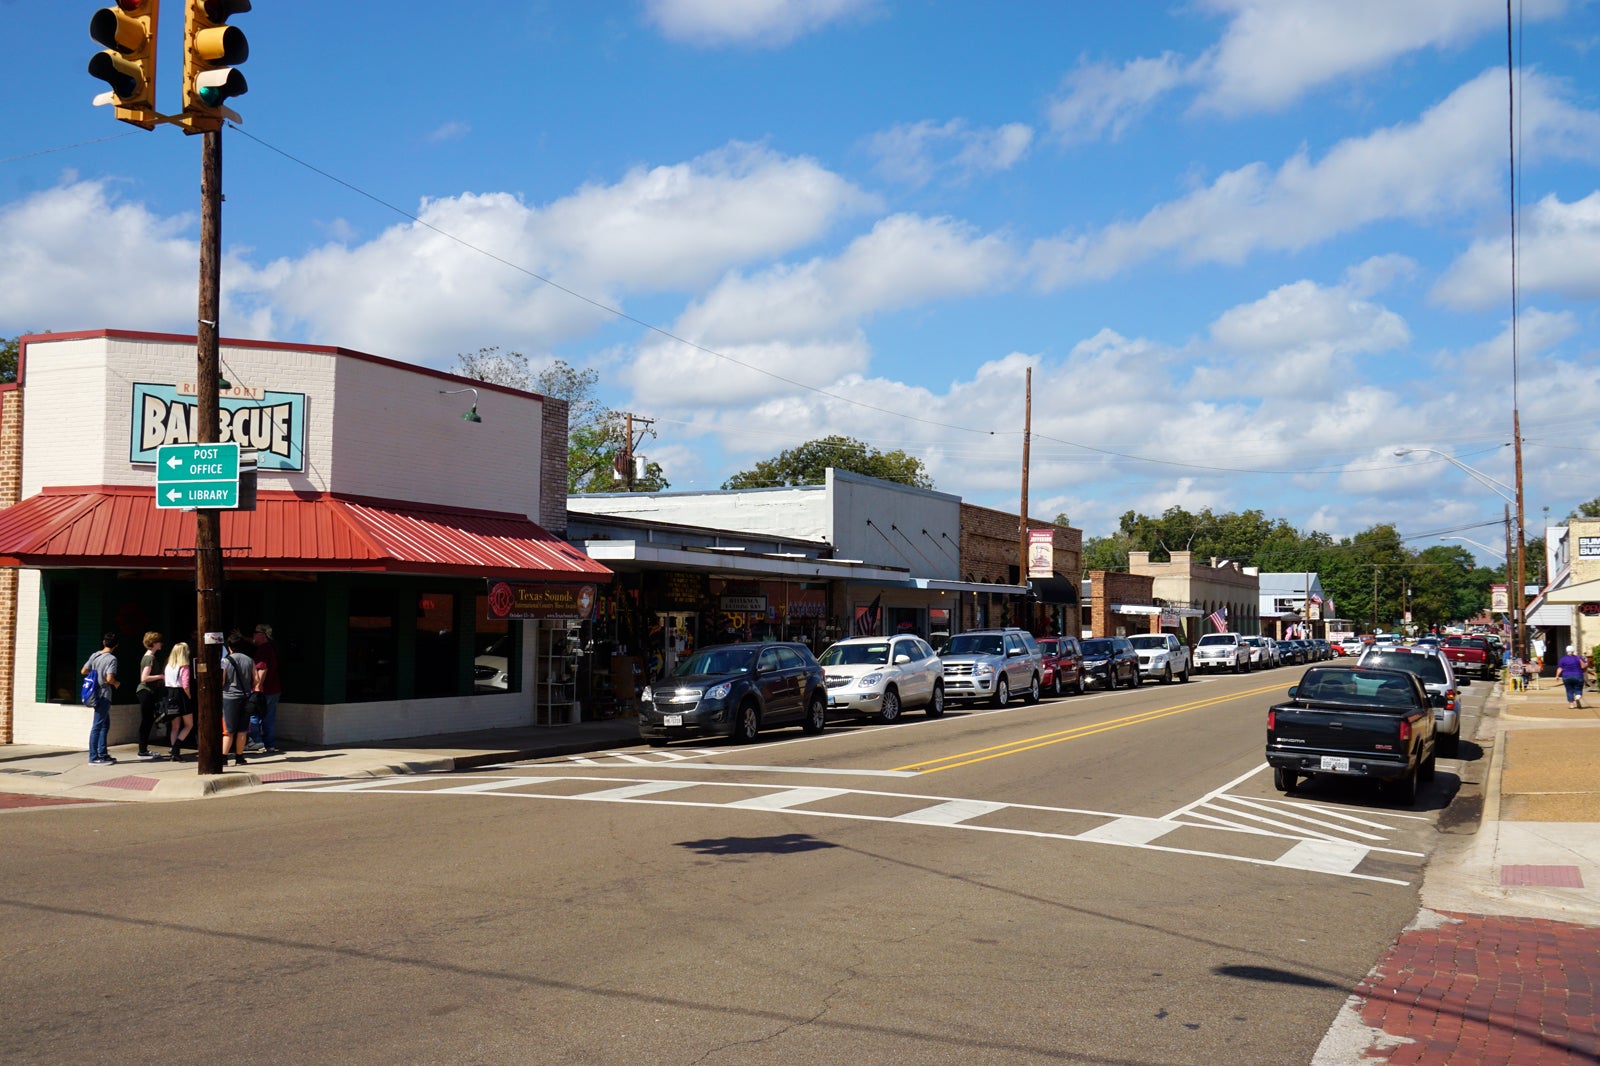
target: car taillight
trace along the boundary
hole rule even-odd
[[[1457,709],[1457,704],[1458,692],[1451,690],[1446,692],[1446,709],[1453,711]]]
[[[1403,742],[1408,742],[1411,738],[1411,722],[1407,719],[1401,719],[1399,724],[1400,726],[1399,740]]]
[[[1268,731],[1275,731],[1275,710],[1269,710],[1267,721]]]

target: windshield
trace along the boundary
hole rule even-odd
[[[1237,638],[1231,635],[1221,634],[1211,634],[1200,637],[1199,646],[1232,645],[1237,643]]]
[[[1390,709],[1406,711],[1417,708],[1415,689],[1404,678],[1380,671],[1369,673],[1365,666],[1353,668],[1314,668],[1306,673],[1296,691],[1296,699],[1356,703],[1369,710]]]
[[[1361,665],[1367,667],[1401,670],[1418,676],[1426,683],[1443,684],[1447,681],[1444,664],[1436,655],[1398,652],[1369,652],[1363,659]]]
[[[716,675],[740,673],[752,671],[757,649],[746,647],[725,647],[708,649],[697,653],[680,663],[675,671],[676,676]]]
[[[889,660],[889,642],[875,642],[856,644],[836,644],[827,649],[820,659],[820,663],[825,666],[886,665]]]
[[[1108,639],[1092,639],[1083,641],[1081,647],[1085,658],[1107,658],[1112,655],[1113,647],[1112,641]]]
[[[1164,636],[1149,635],[1131,637],[1130,642],[1135,649],[1144,649],[1165,650],[1168,646],[1167,640]]]
[[[945,650],[946,655],[988,655],[999,656],[1004,654],[1003,638],[997,635],[960,634],[952,638]]]

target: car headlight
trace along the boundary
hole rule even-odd
[[[645,702],[654,702],[652,686],[646,685],[641,692],[641,700]]]
[[[726,698],[730,694],[732,687],[732,682],[724,682],[709,689],[704,692],[703,698],[707,700],[721,700]]]
[[[975,675],[986,676],[994,673],[994,668],[990,663],[976,663],[973,671]]]
[[[857,682],[857,687],[862,688],[867,688],[874,687],[881,684],[885,680],[885,676],[883,672],[874,672],[859,678]]]

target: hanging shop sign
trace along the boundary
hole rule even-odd
[[[491,581],[488,594],[488,614],[494,620],[588,620],[592,618],[596,597],[596,587],[591,584],[576,585]]]
[[[1491,612],[1509,612],[1509,603],[1508,586],[1504,584],[1494,584],[1490,586],[1491,596]]]
[[[767,611],[767,597],[763,595],[722,595],[719,599],[719,609],[728,612],[765,615]]]
[[[1594,602],[1587,602],[1579,605],[1579,612],[1582,616],[1589,617],[1593,617],[1600,616],[1600,603]]]
[[[654,608],[661,611],[698,611],[708,609],[710,602],[710,581],[707,574],[669,571],[665,572],[646,571],[644,576],[647,590],[652,600]]]
[[[235,386],[219,391],[219,441],[257,450],[259,471],[301,471],[305,469],[306,396],[301,393],[276,392],[255,387]],[[133,390],[129,461],[134,464],[156,464],[161,446],[198,443],[196,431],[198,397],[193,383],[167,384],[134,383]]]
[[[1600,536],[1579,536],[1578,541],[1578,557],[1583,558],[1600,558]]]

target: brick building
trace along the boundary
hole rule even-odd
[[[533,723],[546,708],[541,679],[567,671],[566,621],[529,621],[506,606],[515,588],[589,590],[586,603],[611,573],[549,531],[565,529],[567,403],[338,348],[230,340],[221,344],[221,439],[252,450],[259,465],[256,509],[222,511],[222,630],[272,624],[284,674],[278,731],[292,741],[331,743]],[[79,668],[108,630],[119,633],[122,678],[136,675],[145,631],[197,645],[193,512],[156,506],[157,458],[161,445],[195,443],[195,338],[118,330],[23,337],[17,382],[0,395],[0,741],[80,746],[92,713],[76,701]],[[131,738],[138,717],[133,684],[124,684],[113,705],[112,744]],[[491,683],[480,683],[486,653],[492,653]],[[469,402],[480,419],[464,419]],[[474,397],[441,394],[476,389]]]
[[[960,544],[962,576],[966,581],[998,586],[991,591],[974,591],[963,596],[961,630],[1014,624],[1031,630],[1037,635],[1078,634],[1082,626],[1078,588],[1082,546],[1082,531],[1029,518],[1029,528],[1052,530],[1053,558],[1050,564],[1051,576],[1025,580],[1021,574],[1021,525],[1018,515],[962,502]]]
[[[1172,551],[1168,562],[1151,562],[1148,552],[1129,552],[1130,573],[1153,577],[1153,598],[1162,605],[1185,610],[1183,640],[1193,645],[1203,633],[1215,631],[1207,616],[1220,611],[1226,615],[1226,629],[1243,634],[1258,634],[1260,630],[1260,600],[1258,570],[1232,561],[1212,559],[1206,562],[1196,562],[1190,551]]]

